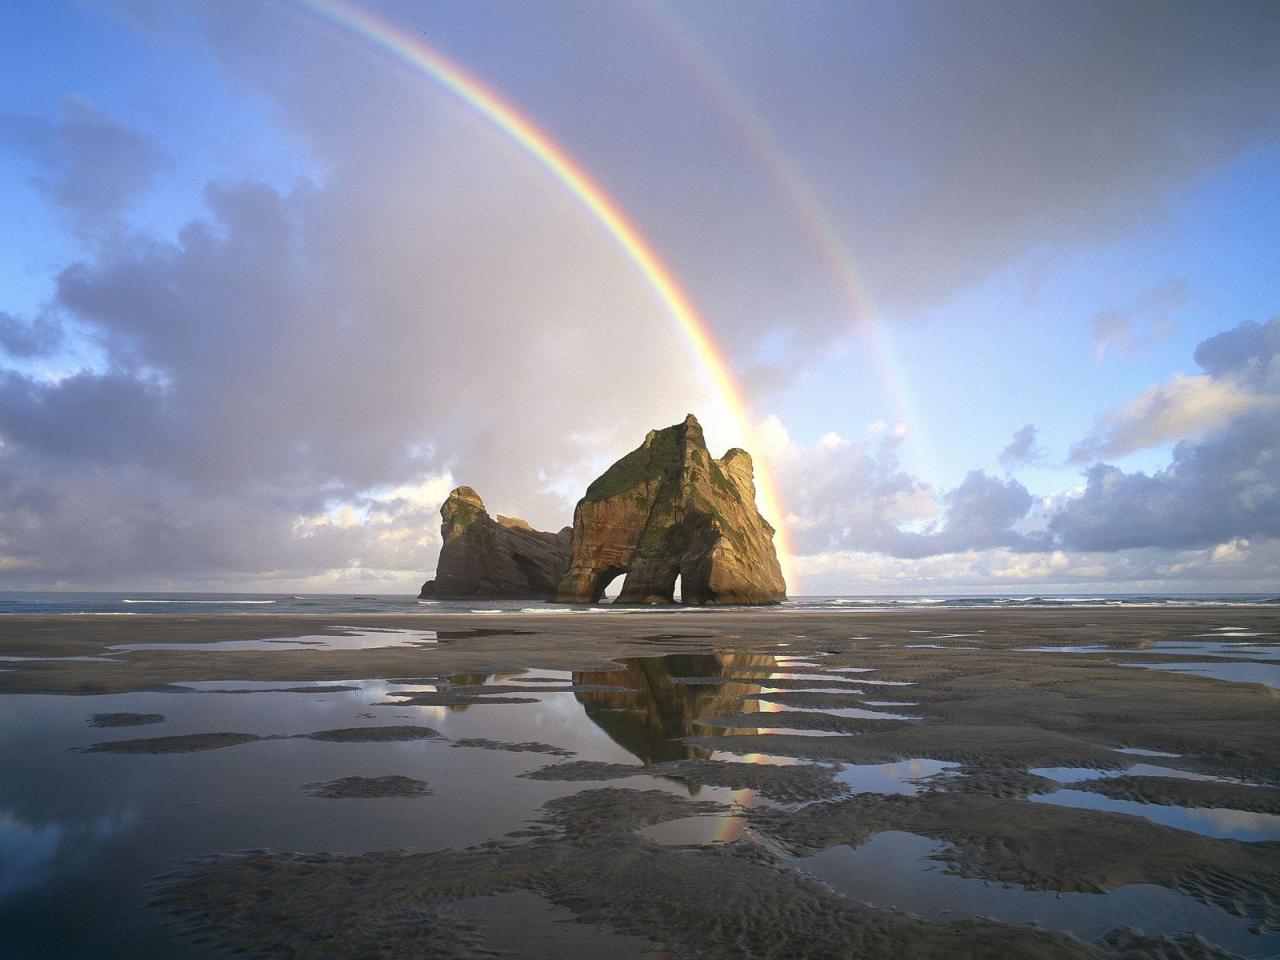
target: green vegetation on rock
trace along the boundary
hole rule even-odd
[[[711,460],[711,479],[714,485],[729,495],[740,500],[740,495],[737,488],[733,483],[724,473],[717,461]]]

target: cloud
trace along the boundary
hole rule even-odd
[[[1113,592],[1118,585],[1129,592],[1259,592],[1275,594],[1274,585],[1280,581],[1280,539],[1247,540],[1237,539],[1203,549],[1171,550],[1152,548],[1091,552],[1056,550],[1028,553],[1001,549],[961,552],[917,559],[904,559],[881,554],[844,552],[799,557],[798,565],[808,591],[818,594],[871,593],[914,593],[953,594],[960,592],[1024,591],[1030,593],[1075,593],[1087,596]]]
[[[0,309],[0,348],[12,358],[26,359],[45,356],[57,349],[63,341],[63,332],[59,324],[47,317],[38,317],[35,321],[28,323]]]
[[[920,534],[906,534],[896,556],[922,556],[999,547],[1026,550],[1042,546],[1039,540],[1013,530],[1014,526],[1027,515],[1033,505],[1033,498],[1023,485],[1012,479],[1001,480],[974,469],[968,473],[962,483],[945,496],[945,520],[939,528]]]
[[[284,591],[324,582],[330,589],[410,590],[430,572],[439,549],[439,499],[452,483],[451,476],[424,474],[411,486],[420,496],[378,489],[343,498],[296,496],[284,489],[272,492],[252,487],[238,494],[192,496],[192,489],[163,472],[121,464],[89,470],[62,471],[7,444],[0,451],[0,498],[5,510],[0,536],[0,570],[12,585],[115,589],[203,587]]]
[[[1034,424],[1027,424],[1014,433],[1011,441],[1000,453],[998,459],[1000,464],[1008,471],[1020,466],[1034,463],[1043,457],[1043,450],[1036,445],[1037,429]]]
[[[151,185],[156,175],[168,165],[168,159],[151,139],[115,121],[82,97],[68,97],[63,101],[61,116],[56,120],[24,115],[0,115],[0,145],[23,152],[40,166],[32,181],[54,205],[68,214],[79,229],[95,232],[113,226],[130,203]]]
[[[1072,448],[1071,459],[1078,463],[1086,463],[1105,456],[1119,456],[1179,439],[1201,436],[1250,411],[1276,407],[1280,398],[1252,392],[1234,379],[1202,376],[1178,376],[1170,382],[1150,388],[1117,409],[1103,416],[1087,438]]]
[[[862,439],[848,440],[830,433],[808,448],[793,442],[779,420],[775,417],[767,419],[759,432],[771,464],[775,464],[790,513],[787,525],[796,551],[802,555],[841,549],[890,551],[901,538],[899,526],[933,519],[941,507],[931,486],[901,470],[896,452],[906,435],[900,430],[889,430],[882,424],[873,424]]]
[[[1203,342],[1194,354],[1206,373],[1196,378],[1182,378],[1147,391],[1104,420],[1099,429],[1078,448],[1081,455],[1096,450],[1123,451],[1194,432],[1201,436],[1176,443],[1169,466],[1153,473],[1127,473],[1110,464],[1095,464],[1086,473],[1086,486],[1079,496],[1066,500],[1048,526],[1067,549],[1116,550],[1138,547],[1203,548],[1236,539],[1280,538],[1280,360],[1280,317],[1265,324],[1247,322]]]
[[[585,467],[625,453],[650,426],[678,421],[689,408],[714,421],[700,376],[651,292],[598,228],[549,183],[545,171],[452,97],[288,5],[196,3],[200,17],[142,18],[154,43],[175,43],[197,21],[227,81],[265,99],[280,130],[308,155],[310,179],[275,187],[249,179],[209,184],[205,209],[172,238],[129,232],[120,223],[167,163],[150,139],[82,100],[67,100],[58,119],[6,116],[0,140],[35,164],[37,188],[97,242],[59,273],[51,310],[32,321],[0,318],[0,345],[14,359],[56,349],[54,322],[84,333],[101,357],[55,382],[14,368],[0,374],[0,569],[12,585],[373,583],[404,589],[430,572],[438,543],[435,498],[453,480],[475,484],[495,512],[520,514],[546,529],[566,522]],[[994,3],[986,7],[893,8],[814,4],[803,19],[770,5],[695,5],[678,13],[712,44],[785,151],[805,156],[804,176],[867,276],[867,289],[892,312],[932,303],[1034,249],[1048,255],[1146,221],[1177,187],[1280,129],[1280,104],[1257,93],[1276,87],[1276,22],[1265,7],[1179,5],[1152,36],[1149,10],[1103,3],[1039,7]],[[738,363],[762,389],[779,389],[850,328],[850,315],[796,218],[707,98],[691,97],[686,75],[652,69],[653,44],[627,19],[583,6],[560,18],[539,7],[479,7],[462,31],[430,6],[404,4],[388,13],[431,36],[537,117],[556,117],[556,132],[640,212],[657,249],[674,262]],[[1151,484],[1192,506],[1215,474],[1241,504],[1228,522],[1205,523],[1185,543],[1265,542],[1268,468],[1261,407],[1206,424],[1203,440],[1181,444],[1168,471],[1151,477],[1101,471],[1053,513],[1051,535],[1031,529],[1037,501],[1021,483],[974,470],[953,491],[938,490],[901,466],[895,428],[795,445],[777,423],[778,462],[800,552],[813,558],[874,553],[889,562],[942,570],[950,556],[1026,567],[1099,541],[1154,543],[1173,512],[1125,528],[1125,490],[1144,498]],[[1270,397],[1271,357],[1249,330],[1206,342],[1197,358],[1214,390]],[[1151,434],[1174,398],[1099,429],[1099,451]],[[572,53],[553,64],[534,56],[522,27]]]
[[[1264,325],[1249,320],[1232,329],[1209,338],[1201,343],[1194,352],[1195,361],[1210,375],[1216,377],[1234,376],[1247,386],[1280,394],[1280,369],[1274,362],[1280,351],[1280,317],[1274,317]]]
[[[1049,522],[1050,529],[1071,549],[1112,550],[1141,546],[1204,547],[1236,538],[1280,537],[1280,428],[1273,413],[1254,413],[1240,418],[1200,442],[1184,441],[1175,446],[1171,465],[1150,475],[1142,472],[1128,473],[1108,464],[1097,464],[1086,471],[1087,486],[1081,497],[1071,501]]]
[[[1159,286],[1143,295],[1125,309],[1099,312],[1094,318],[1095,359],[1101,361],[1108,352],[1140,352],[1171,336],[1177,329],[1171,317],[1190,303],[1187,281],[1183,278],[1167,278]],[[1140,333],[1134,328],[1140,321],[1146,326],[1145,331]]]
[[[928,484],[901,469],[896,452],[907,436],[902,428],[890,430],[880,423],[871,425],[864,437],[851,441],[829,433],[807,448],[795,444],[775,417],[762,428],[771,461],[780,466],[783,489],[788,493],[789,528],[797,554],[810,555],[842,550],[879,552],[897,557],[916,558],[986,548],[1037,549],[1042,540],[1014,529],[1029,514],[1035,499],[1015,479],[1001,480],[977,470],[970,472],[959,486],[940,495]]]
[[[766,425],[774,458],[782,464],[801,572],[811,589],[835,589],[839,577],[861,570],[882,587],[952,582],[994,585],[1029,582],[1163,584],[1168,589],[1191,583],[1266,582],[1263,572],[1280,566],[1280,557],[1258,562],[1280,538],[1280,418],[1274,414],[1280,390],[1280,317],[1264,325],[1250,322],[1204,341],[1195,354],[1206,373],[1151,389],[1107,418],[1091,443],[1112,450],[1132,449],[1195,430],[1198,434],[1175,445],[1169,466],[1154,473],[1129,473],[1106,463],[1090,466],[1081,488],[1037,499],[1018,481],[971,470],[956,488],[941,494],[900,467],[896,451],[905,433],[876,424],[857,442],[829,435],[807,448],[794,444],[777,421]],[[1034,452],[1035,427],[1028,425],[1018,431],[1000,459],[1007,467]],[[1254,566],[1239,562],[1247,554]]]
[[[59,272],[49,315],[63,318],[100,350],[100,361],[54,380],[14,367],[0,371],[0,570],[14,586],[118,586],[136,583],[281,587],[287,583],[414,590],[435,564],[444,476],[475,485],[494,509],[554,530],[569,521],[573,503],[547,480],[623,454],[653,425],[678,421],[689,409],[716,412],[665,314],[632,268],[562,194],[546,189],[545,173],[429,89],[406,89],[391,71],[361,91],[377,102],[414,106],[354,151],[329,154],[324,181],[281,189],[250,181],[208,185],[206,215],[190,221],[172,240],[116,229]],[[87,216],[114,216],[140,181],[92,190],[56,150],[41,177]],[[0,317],[0,343],[11,356],[33,356],[55,345],[53,327]],[[335,90],[348,77],[339,58],[326,75]],[[118,127],[97,114],[82,121],[95,130]]]
[[[1264,93],[1280,84],[1280,28],[1266,3],[1182,3],[1173,10],[1092,1],[1063,5],[984,0],[973,5],[807,4],[804,18],[776,5],[708,3],[676,6],[655,18],[569,4],[470,6],[462,18],[441,7],[392,1],[384,12],[408,32],[425,36],[542,123],[640,219],[655,248],[673,265],[755,391],[780,391],[824,351],[858,327],[863,300],[879,304],[881,316],[917,313],[1032,255],[1049,265],[1093,242],[1108,241],[1161,215],[1181,187],[1280,134],[1280,104]],[[284,125],[327,162],[352,163],[412,114],[428,125],[442,109],[419,106],[429,82],[410,76],[386,99],[377,51],[345,41],[299,7],[195,2],[209,40],[230,80],[270,99]],[[737,116],[705,81],[708,68],[741,96]],[[682,53],[663,17],[694,38],[703,54]],[[776,139],[778,154],[750,152],[765,129]],[[779,333],[786,347],[762,362],[756,351]],[[565,53],[551,60],[534,54],[544,43]],[[839,275],[841,262],[857,264],[858,280]],[[798,196],[781,184],[807,183]]]
[[[1090,2],[1059,4],[986,0],[967,4],[807,4],[804,18],[769,4],[683,4],[671,15],[709,47],[745,100],[749,114],[772,131],[832,223],[874,301],[893,313],[918,311],[1031,255],[1054,261],[1084,245],[1113,238],[1158,218],[1178,188],[1280,134],[1280,100],[1264,93],[1280,86],[1280,20],[1266,0],[1223,6],[1205,1],[1168,6]],[[709,166],[702,196],[710,198],[741,190],[735,208],[769,220],[757,228],[786,241],[786,225],[799,222],[796,238],[772,252],[773,262],[745,272],[724,315],[748,302],[771,303],[778,276],[789,278],[788,294],[831,288],[824,260],[802,241],[808,207],[775,198],[773,184],[738,186]],[[806,333],[813,339],[848,328],[848,303],[805,303]],[[1105,335],[1143,339],[1124,316],[1103,323]],[[706,232],[685,238],[683,256],[705,258]],[[751,233],[741,211],[724,223],[725,232]],[[671,214],[694,190],[673,195]],[[785,307],[769,318],[785,325]]]

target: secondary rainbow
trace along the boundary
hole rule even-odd
[[[351,32],[393,56],[396,60],[442,85],[499,128],[543,166],[588,212],[644,277],[691,348],[713,387],[745,437],[754,438],[755,432],[741,386],[708,327],[665,264],[620,208],[561,147],[484,83],[433,48],[384,19],[343,0],[297,0],[300,6],[335,26]],[[766,459],[759,455],[755,481],[761,509],[777,527],[779,559],[790,590],[796,593],[800,587],[789,562],[792,552],[786,529],[786,509]],[[763,453],[762,445],[755,443],[758,453]]]
[[[879,321],[866,283],[845,240],[816,191],[798,170],[769,128],[713,55],[662,0],[638,0],[630,7],[666,43],[724,119],[747,144],[802,229],[848,309],[850,326],[869,343],[875,358],[874,367],[896,420],[910,427],[913,448],[924,460],[929,461],[929,444],[904,369],[887,328]]]

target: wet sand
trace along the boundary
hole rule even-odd
[[[410,798],[430,795],[430,786],[423,781],[399,775],[387,775],[379,777],[347,777],[325,782],[315,782],[302,785],[302,790],[311,796],[326,799],[355,799]]]
[[[1226,957],[1228,952],[1196,938],[1195,924],[1157,936],[1121,929],[1090,937],[961,915],[931,920],[859,902],[803,872],[804,857],[861,845],[893,830],[942,843],[936,858],[947,874],[1065,895],[1153,885],[1221,911],[1258,931],[1258,956],[1275,949],[1272,933],[1280,921],[1280,841],[1246,841],[1155,821],[1142,810],[1213,810],[1241,816],[1268,837],[1280,792],[1280,690],[1144,666],[1240,662],[1234,654],[1170,653],[1155,645],[1209,636],[1265,667],[1280,631],[1280,611],[1267,608],[1184,607],[785,613],[772,611],[480,616],[278,616],[0,617],[0,657],[31,658],[0,661],[0,693],[80,695],[192,690],[191,684],[224,681],[229,695],[353,690],[341,681],[378,679],[403,685],[378,702],[379,724],[298,732],[192,732],[166,735],[156,715],[106,715],[99,725],[157,724],[87,748],[148,758],[282,740],[348,744],[441,741],[449,746],[527,754],[535,765],[519,776],[577,791],[545,802],[525,826],[481,843],[426,852],[223,851],[177,867],[154,887],[155,902],[192,936],[260,956],[495,956],[470,905],[521,893],[510,902],[546,904],[650,957]],[[520,711],[549,692],[571,696],[639,765],[583,759],[530,729],[523,740],[450,739],[423,725],[389,721],[395,708]],[[388,768],[379,775],[299,784],[314,796],[392,803],[427,795],[427,785]],[[732,842],[669,845],[648,839],[644,827],[730,813],[743,829]],[[841,772],[922,758],[947,768],[896,793],[861,790]],[[112,649],[125,644],[186,644],[307,639],[282,649]],[[737,808],[695,797],[693,785],[755,792],[769,802]],[[387,630],[386,647],[325,649],[323,640]],[[652,777],[691,784],[688,798],[643,788]],[[1128,805],[1125,812],[1082,807],[1077,796]],[[1087,651],[1031,652],[1032,647],[1087,647]]]

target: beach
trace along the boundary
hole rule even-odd
[[[7,772],[0,787],[0,932],[6,956],[253,956],[1020,957],[1264,957],[1280,951],[1280,611],[1273,605],[1082,606],[1010,609],[782,610],[463,614],[8,615],[0,618],[0,735]]]

